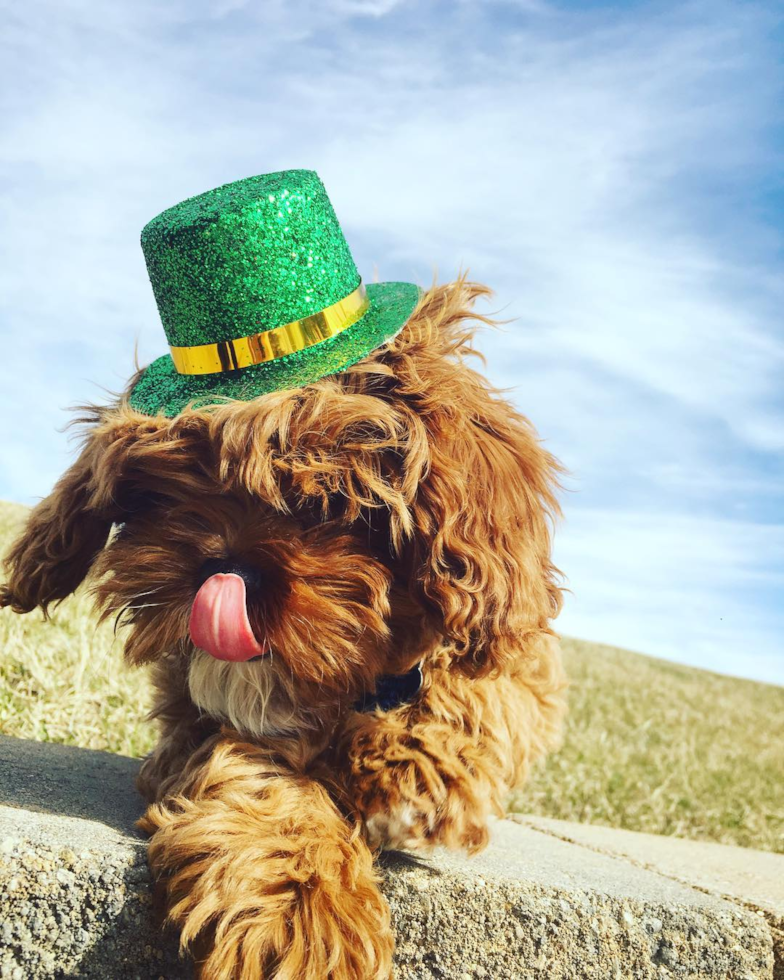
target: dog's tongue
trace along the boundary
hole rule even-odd
[[[192,605],[189,627],[191,638],[195,645],[218,659],[228,661],[246,661],[266,652],[254,635],[247,613],[245,583],[242,577],[233,573],[219,573],[209,577],[200,588]]]

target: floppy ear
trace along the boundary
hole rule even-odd
[[[558,614],[562,602],[557,570],[551,562],[551,522],[560,512],[554,495],[561,466],[540,444],[530,423],[494,391],[484,378],[464,364],[474,329],[469,321],[485,319],[472,311],[474,300],[488,291],[483,287],[461,281],[428,292],[396,351],[395,374],[402,384],[399,392],[424,422],[428,435],[429,467],[412,504],[415,528],[411,554],[411,588],[438,617],[439,625],[465,669],[482,673],[503,666],[533,634],[550,633],[548,622]]]
[[[0,589],[0,605],[9,606],[17,612],[26,613],[38,606],[46,612],[49,605],[70,595],[84,579],[95,557],[105,544],[113,521],[113,503],[109,484],[108,467],[99,465],[103,441],[91,434],[78,459],[60,479],[51,494],[33,509],[22,533],[4,559],[8,582]],[[104,484],[98,476],[100,470]]]

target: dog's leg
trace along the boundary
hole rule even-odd
[[[174,791],[159,803],[149,807],[139,826],[152,835],[148,861],[165,894],[169,920],[181,929],[181,945],[193,951],[201,980],[385,980],[391,972],[392,936],[387,905],[379,892],[371,854],[358,831],[343,818],[321,784],[288,768],[279,757],[225,729],[199,749]]]
[[[185,667],[177,661],[165,659],[154,663],[149,670],[153,693],[153,706],[146,719],[157,721],[159,735],[157,744],[143,762],[136,780],[137,789],[149,803],[158,801],[169,792],[170,787],[180,778],[195,750],[221,727],[218,723],[202,715],[188,694]]]
[[[342,738],[337,769],[348,773],[344,794],[364,823],[370,845],[419,850],[439,844],[476,853],[488,843],[487,818],[492,813],[503,816],[503,799],[507,792],[524,781],[531,763],[558,744],[565,705],[563,694],[565,685],[557,643],[550,635],[538,638],[513,667],[501,675],[473,679],[450,664],[446,654],[426,669],[424,687],[415,703],[389,711],[352,715]]]

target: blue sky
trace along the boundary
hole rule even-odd
[[[538,0],[439,2],[399,0],[97,2],[44,0],[6,6],[0,38],[0,211],[3,233],[0,243],[0,396],[5,424],[0,465],[0,497],[27,502],[46,494],[70,457],[64,408],[124,386],[136,349],[143,364],[166,350],[138,243],[140,227],[166,206],[229,180],[290,167],[316,168],[324,180],[363,275],[428,283],[466,269],[496,290],[492,308],[513,322],[481,338],[490,377],[510,394],[570,470],[555,554],[572,588],[560,625],[564,632],[722,671],[784,683],[784,328],[782,7],[777,3],[562,4]]]

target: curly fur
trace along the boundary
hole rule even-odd
[[[172,920],[207,980],[383,980],[391,975],[392,932],[371,856],[378,847],[426,848],[438,844],[475,851],[487,844],[487,815],[501,812],[505,793],[524,779],[531,762],[557,744],[564,707],[564,683],[552,621],[562,601],[549,540],[559,468],[524,418],[467,363],[478,315],[472,304],[488,290],[462,279],[430,290],[398,337],[349,370],[307,387],[183,412],[175,419],[140,415],[122,398],[112,406],[86,411],[86,441],[77,461],[35,511],[7,559],[8,579],[0,600],[20,612],[47,608],[72,592],[90,571],[101,612],[127,624],[126,658],[151,669],[160,742],[142,767],[138,785],[151,803],[140,825],[151,834],[149,857]],[[247,608],[254,631],[273,651],[262,662],[223,663],[192,647],[187,624],[201,568],[210,558],[229,558],[254,566],[264,583]],[[414,703],[360,714],[351,707],[384,674],[405,672],[422,660],[425,685]]]

